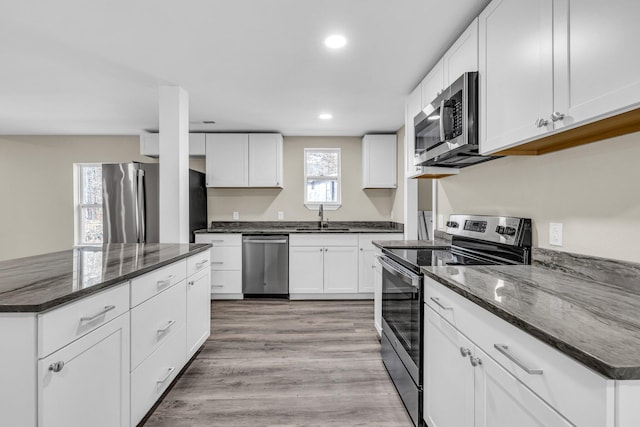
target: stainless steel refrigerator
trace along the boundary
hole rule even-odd
[[[102,164],[103,204],[103,235],[104,243],[159,243],[159,163],[116,163],[114,164]],[[194,242],[195,238],[193,231],[207,227],[207,204],[205,174],[189,169],[189,205],[190,242]]]

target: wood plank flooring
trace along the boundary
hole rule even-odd
[[[355,426],[412,427],[411,422],[380,359],[380,346],[373,327],[373,303],[369,301],[304,301],[246,300],[242,301],[216,301],[212,303],[212,333],[201,352],[147,421],[144,427],[255,426]]]

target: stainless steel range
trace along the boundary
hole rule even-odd
[[[422,405],[423,311],[423,278],[420,268],[424,266],[471,265],[514,265],[531,263],[531,220],[524,218],[470,215],[451,215],[447,224],[447,233],[452,236],[451,247],[446,249],[439,248],[413,249],[384,249],[380,260],[383,268],[382,323],[381,353],[384,363],[415,426],[422,426]]]

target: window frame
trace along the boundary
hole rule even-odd
[[[304,148],[303,163],[304,161],[304,172],[303,183],[304,189],[303,191],[304,205],[307,209],[314,210],[319,210],[320,205],[323,205],[323,209],[328,210],[335,210],[341,207],[342,196],[341,183],[342,179],[341,166],[342,161],[341,148]],[[319,152],[330,153],[337,153],[337,176],[316,176],[308,175],[307,166],[307,153],[317,153]],[[317,202],[308,200],[307,183],[309,179],[335,179],[337,184],[337,198],[336,202]]]
[[[103,208],[102,203],[96,204],[83,203],[84,184],[83,175],[83,169],[91,167],[101,167],[101,163],[75,163],[74,166],[74,247],[93,246],[100,246],[104,243],[89,243],[83,241],[84,232],[83,209],[88,208]]]

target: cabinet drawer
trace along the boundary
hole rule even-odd
[[[559,412],[576,425],[595,426],[609,425],[607,418],[607,402],[613,399],[613,381],[610,381],[546,344],[487,311],[446,287],[425,277],[425,301],[492,358],[506,370],[518,379]],[[506,352],[521,363],[517,364],[495,346],[507,346]],[[524,368],[541,369],[541,374],[526,373]],[[437,299],[439,303],[450,309],[444,309],[436,304],[432,298]]]
[[[38,315],[38,357],[42,358],[99,327],[129,310],[129,284],[125,283],[99,293]]]
[[[151,353],[171,337],[185,328],[186,310],[186,282],[183,281],[139,305],[131,310],[131,369],[133,370]]]
[[[184,327],[165,342],[131,373],[131,425],[135,427],[175,378],[182,368],[186,360],[186,337]]]
[[[211,270],[240,270],[242,267],[242,251],[241,247],[213,247],[211,250]]]
[[[358,246],[358,234],[342,233],[337,233],[335,234],[291,234],[289,240],[289,246]]]
[[[186,277],[186,260],[182,260],[165,267],[156,270],[152,272],[134,279],[131,282],[131,308],[139,304],[166,289],[185,279]]]
[[[359,240],[359,248],[366,250],[380,250],[372,244],[372,241],[398,240],[404,240],[404,235],[401,233],[381,233],[377,234],[361,234],[358,236]]]
[[[196,235],[196,243],[208,243],[214,246],[242,246],[242,234],[238,233],[233,234],[211,233],[200,233]]]
[[[236,293],[242,293],[242,275],[241,271],[218,271],[212,270],[211,275],[211,293],[215,294]]]
[[[187,259],[187,276],[190,276],[209,267],[211,259],[211,252],[212,251],[208,250],[201,253],[192,256]]]

